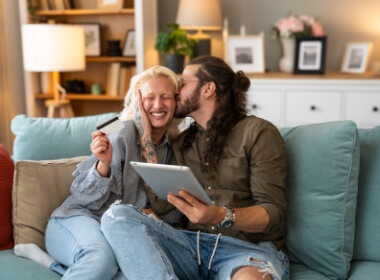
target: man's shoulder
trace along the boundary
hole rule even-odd
[[[265,129],[267,128],[277,130],[277,128],[269,121],[265,119],[252,115],[244,117],[240,122],[236,123],[238,124],[234,127],[239,130],[242,129],[246,130],[249,129]]]

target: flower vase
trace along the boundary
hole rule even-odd
[[[290,73],[292,73],[294,68],[295,45],[295,39],[293,38],[281,38],[280,40],[282,45],[283,53],[283,55],[279,62],[279,67],[280,71]]]

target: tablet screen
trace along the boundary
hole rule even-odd
[[[197,198],[204,203],[208,204],[212,204],[212,202],[203,188],[191,171],[189,167],[185,166],[158,164],[138,162],[129,162],[135,170],[151,188],[157,195],[160,199],[167,199],[167,195],[170,193],[178,196],[179,190],[185,190]]]

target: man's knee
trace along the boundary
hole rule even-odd
[[[235,271],[232,276],[231,280],[272,280],[272,278],[270,274],[259,267],[253,266],[243,266]],[[255,262],[261,262],[253,259],[250,261]]]

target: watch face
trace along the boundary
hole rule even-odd
[[[228,220],[224,221],[221,225],[221,227],[227,228],[232,226],[233,222],[232,220]]]

